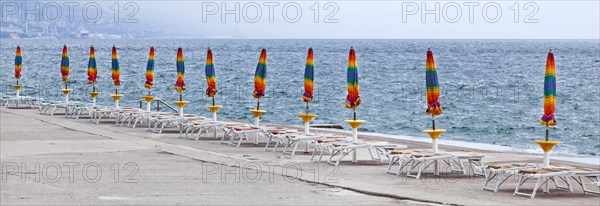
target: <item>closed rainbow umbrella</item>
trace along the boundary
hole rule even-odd
[[[546,126],[546,142],[549,138],[549,126],[555,126],[556,122],[554,114],[556,102],[556,72],[555,65],[554,56],[551,50],[548,54],[546,65],[544,83],[544,114],[540,121],[541,124]]]
[[[179,48],[177,54],[177,60],[176,64],[177,70],[177,79],[174,87],[176,91],[180,93],[180,101],[184,101],[182,99],[182,91],[186,91],[186,87],[184,81],[185,68],[184,67],[184,59],[183,55],[182,48]]]
[[[93,92],[95,92],[95,86],[97,75],[97,68],[95,56],[95,51],[93,45],[90,49],[88,65],[87,73],[88,77],[88,83],[93,85]]]
[[[154,82],[154,48],[152,47],[151,46],[148,58],[147,66],[145,76],[146,76],[146,80],[144,86],[144,87],[148,89],[148,95],[150,95],[150,91],[153,86]]]
[[[69,71],[70,67],[69,64],[68,49],[66,45],[64,45],[62,52],[61,68],[62,80],[64,83],[65,81],[65,89],[68,89],[69,75]]]
[[[257,109],[255,110],[260,110],[260,100],[265,94],[266,86],[267,68],[266,49],[263,48],[256,68],[254,79],[254,88],[255,88],[252,94],[254,98],[258,99],[257,104]]]
[[[214,63],[211,49],[209,48],[208,48],[206,61],[205,72],[207,84],[207,88],[206,93],[207,96],[212,98],[212,105],[215,106],[215,102],[214,98],[218,90],[217,88],[216,81],[215,71],[214,67]]]
[[[22,65],[22,55],[20,46],[17,46],[16,51],[15,61],[14,70],[14,76],[16,80],[16,85],[19,85],[19,81],[21,77]]]
[[[354,112],[353,113],[353,117],[356,122],[356,108],[361,104],[361,99],[359,94],[358,73],[356,56],[355,52],[353,48],[350,49],[349,55],[347,73],[347,81],[348,93],[345,102],[345,108],[352,108]]]
[[[305,69],[304,74],[304,92],[302,98],[303,101],[306,102],[306,114],[308,114],[309,110],[309,103],[312,102],[314,95],[314,64],[313,49],[309,48],[307,56]]]
[[[113,84],[115,87],[115,94],[118,95],[118,88],[121,84],[120,75],[120,68],[119,66],[117,49],[113,44],[112,51],[112,55],[111,68],[112,74]]]
[[[432,51],[429,48],[427,52],[426,67],[426,84],[427,106],[426,115],[432,115],[432,127],[435,131],[435,116],[440,115],[443,113],[442,109],[438,100],[440,91],[439,88],[438,79],[434,59]]]

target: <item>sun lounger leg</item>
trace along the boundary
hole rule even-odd
[[[179,131],[178,138],[181,138],[183,133],[184,129],[188,129],[183,127],[186,127],[182,125],[179,125]],[[187,132],[186,133],[187,135]]]
[[[407,171],[407,177],[414,177],[414,175],[412,175],[412,173],[415,167],[415,162],[417,161],[413,161],[412,163],[411,161],[411,165]]]
[[[486,170],[484,174],[485,174],[484,177],[484,181],[483,188],[481,189],[485,190],[489,189],[487,187],[489,183],[491,180],[492,179],[497,175],[495,173],[492,177],[492,171],[490,170]]]
[[[288,153],[288,148],[294,144],[294,142],[292,141],[287,141],[289,142],[285,145],[284,146],[283,152],[284,154]]]
[[[419,166],[418,175],[417,173],[416,179],[420,179],[420,177],[422,173],[425,168],[425,163],[421,163]],[[435,163],[437,167],[437,162],[435,162]],[[437,174],[436,175],[440,174],[439,173]],[[437,173],[437,171],[435,172]]]
[[[521,185],[528,179],[522,180],[525,178],[521,175],[519,175],[517,183],[515,190],[513,194],[513,195],[517,196],[516,195],[521,193],[519,192]],[[497,192],[496,190],[495,192]]]
[[[406,161],[406,159],[402,158],[398,161],[399,167],[398,171],[397,176],[400,176],[403,169],[407,167],[409,163],[413,162],[415,160],[410,160]]]
[[[504,182],[506,180],[510,177],[510,175],[506,177],[505,178],[506,173],[501,173],[498,178],[498,183],[497,181],[496,185],[494,189],[494,192],[498,192],[498,191],[500,187]]]
[[[572,178],[576,181],[575,182],[581,186],[584,194],[591,194],[600,195],[600,191],[595,191],[591,189],[587,188],[582,176],[576,176],[578,177],[573,176]],[[590,176],[586,177],[593,183],[595,183],[593,178],[595,178],[597,182],[598,181],[600,180],[600,176],[592,177],[588,177]],[[599,184],[598,187],[600,189],[600,186]]]
[[[332,164],[332,161],[331,161],[335,155],[338,155],[336,154],[340,152],[338,151],[334,151],[332,152],[331,152],[330,156],[327,161],[327,163]]]
[[[279,145],[280,145],[281,141],[281,140],[277,141],[276,140],[274,147],[273,146],[273,151],[271,152],[275,152]]]
[[[230,131],[226,129],[224,129],[223,135],[220,142],[222,144],[227,144],[229,143],[224,140],[228,137],[227,136],[231,135],[230,134]]]
[[[556,190],[557,189],[562,190],[566,190],[572,192],[572,188],[569,181],[569,177],[563,177],[559,176],[557,177],[551,177],[550,179],[554,182]],[[560,185],[560,181],[563,181],[566,185],[567,186]]]
[[[336,166],[338,166],[342,159],[349,154],[355,152],[356,150],[354,149],[352,149],[348,151],[344,151],[338,152],[338,154],[341,153],[341,156],[336,160],[335,165]]]
[[[544,181],[545,177],[543,178],[537,178],[536,185],[535,185],[532,193],[531,196],[532,200],[534,198],[536,194],[538,189],[545,184],[547,187],[547,181]],[[548,191],[543,191],[546,192]]]
[[[295,144],[291,153],[291,155],[295,155],[295,151],[296,152],[298,147],[300,144],[300,142],[299,141],[295,141]]]
[[[389,173],[394,174],[398,174],[392,171],[391,170],[391,169],[393,165],[394,164],[395,164],[398,158],[394,156],[392,156],[388,162],[388,166],[386,172],[386,173],[391,174]]]
[[[268,140],[266,143],[265,147],[264,147],[263,151],[268,151],[268,147],[270,144],[271,140]]]
[[[548,183],[550,179],[547,177],[542,177],[543,181],[545,184],[544,189],[543,187],[543,192],[545,193],[549,193],[549,185]]]
[[[240,134],[239,138],[240,136],[237,146],[239,148],[243,140],[243,138]],[[244,133],[243,136],[246,137],[248,136]]]

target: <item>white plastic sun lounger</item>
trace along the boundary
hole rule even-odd
[[[73,105],[77,105],[82,103],[76,102],[68,102],[68,103],[60,101],[51,101],[53,102],[49,102],[42,104],[40,111],[40,113],[53,116],[56,111],[60,108],[66,109],[65,110],[65,116],[68,116],[70,113],[70,109],[72,106]]]
[[[182,122],[186,122],[196,120],[204,118],[196,115],[186,114],[182,115],[184,116],[174,115],[166,116],[160,115],[153,118],[154,119],[149,126],[154,126],[153,129],[150,129],[151,132],[157,133],[161,134],[163,130],[165,127],[176,126],[180,126],[181,121]]]
[[[537,179],[536,186],[537,188],[541,187],[545,184],[549,184],[549,181],[552,181],[555,185],[556,189],[566,190],[573,192],[572,183],[571,185],[570,179],[572,179],[579,185],[580,185],[584,194],[589,194],[600,195],[600,191],[591,189],[586,186],[585,180],[587,179],[595,186],[600,187],[594,181],[600,180],[600,171],[592,169],[576,168],[554,167],[538,170],[534,169],[526,170],[521,170],[519,174],[519,184],[515,191],[515,195],[524,195],[529,196],[534,199],[536,190],[531,191],[533,193],[525,193],[519,192],[520,188],[519,187],[528,179]],[[566,183],[566,186],[560,185],[560,181]],[[523,183],[521,181],[523,177]]]
[[[332,151],[329,158],[327,163],[333,165],[338,166],[341,160],[349,154],[357,150],[362,149],[367,149],[371,158],[371,160],[375,160],[382,161],[381,155],[386,155],[387,151],[392,150],[398,148],[407,148],[403,145],[390,144],[386,142],[380,141],[366,141],[368,142],[352,143],[333,143],[331,147]],[[376,157],[372,154],[374,149],[375,151]]]
[[[245,125],[241,126],[228,126],[224,127],[225,133],[222,139],[221,138],[221,143],[225,143],[225,140],[228,136],[229,140],[226,144],[230,145],[231,146],[235,146],[240,147],[241,143],[245,140],[249,140],[248,135],[252,134],[259,135],[264,135],[267,129],[263,128],[256,127],[249,125]],[[238,144],[233,144],[236,139],[238,140]]]
[[[337,136],[333,134],[321,133],[314,133],[306,134],[302,132],[297,132],[293,133],[289,133],[281,136],[281,138],[276,141],[275,147],[264,151],[268,151],[270,150],[274,152],[276,148],[280,145],[284,145],[283,154],[287,154],[294,155],[297,150],[299,145],[310,144],[314,145],[313,156],[314,157],[316,152],[320,152],[321,157],[325,150],[331,151],[330,148],[331,144],[326,144],[324,140],[329,140],[338,141],[333,138],[341,138],[338,140],[343,140],[343,142],[347,142],[343,136]],[[291,148],[291,151],[287,150]]]
[[[333,143],[331,146],[332,151],[328,160],[327,163],[333,165],[338,166],[340,161],[346,156],[354,151],[359,148],[366,148],[370,147],[366,144],[358,143],[352,143],[348,142],[350,143]]]
[[[15,107],[19,105],[19,103],[21,103],[30,108],[39,108],[41,105],[42,98],[38,98],[29,96],[22,96],[16,97],[17,96],[13,96],[9,97],[3,97],[0,101],[0,106],[6,109],[11,102],[15,105]]]
[[[482,166],[484,171],[484,177],[485,177],[483,186],[483,190],[487,190],[497,192],[503,183],[508,180],[512,176],[517,174],[519,170],[532,169],[538,168],[538,165],[534,163],[489,163],[489,164]],[[492,188],[488,186],[494,179],[496,182]]]
[[[108,107],[105,107],[101,108],[93,109],[93,114],[91,119],[90,120],[95,123],[99,124],[103,117],[113,118],[117,120],[116,121],[118,124],[119,119],[116,118],[120,117],[117,115],[120,113],[134,111],[141,110],[137,108],[124,108]]]
[[[600,195],[600,171],[596,170],[582,169],[571,169],[572,174],[569,176],[576,181],[575,182],[581,186],[584,194],[588,194]],[[584,179],[588,179],[594,187],[594,186],[599,190],[594,190],[587,187]]]
[[[326,137],[322,134],[315,134],[317,133],[311,134],[298,133],[296,134],[289,134],[285,135],[281,141],[284,145],[283,154],[287,154],[294,155],[297,150],[298,146],[306,143],[311,144],[315,142],[315,141],[319,139],[323,139]],[[292,148],[292,150],[288,152],[288,148]]]
[[[289,135],[293,135],[300,134],[298,130],[297,129],[283,128],[267,128],[267,130],[265,133],[266,139],[267,137],[267,142],[264,148],[264,151],[268,151],[275,152],[278,146],[281,145],[285,145],[285,138]],[[270,146],[273,145],[272,149]]]
[[[518,177],[517,185],[514,192],[514,195],[519,195],[528,196],[532,198],[535,198],[537,191],[542,187],[552,181],[555,185],[557,189],[560,189],[572,191],[568,178],[561,178],[573,173],[568,170],[547,168],[548,169],[539,169],[521,170],[517,173]],[[535,179],[535,185],[531,193],[526,193],[520,191],[523,184],[530,179]],[[567,187],[562,187],[558,185],[558,180],[562,180],[566,182]]]
[[[205,133],[209,133],[207,132],[211,129],[213,129],[214,133],[214,138],[217,138],[217,130],[223,127],[225,125],[221,122],[216,122],[211,119],[205,119],[202,121],[196,121],[184,122],[180,123],[180,130],[179,137],[182,138],[182,137],[187,139],[189,134],[193,135],[188,138],[198,140],[199,140],[200,136]],[[194,133],[197,133],[194,139],[194,137],[193,137]]]
[[[439,154],[429,153],[411,153],[410,161],[404,164],[412,163],[408,168],[406,176],[415,178],[419,180],[424,171],[431,166],[435,166],[441,162],[442,162],[450,166],[452,171],[457,171],[452,166],[450,161],[455,158],[449,154],[437,153]],[[435,175],[439,175],[439,168],[434,170]]]
[[[461,172],[466,175],[467,171],[464,164],[468,163],[474,175],[479,175],[483,176],[483,172],[481,169],[481,161],[484,155],[475,153],[465,152],[442,152],[435,154],[428,150],[392,150],[387,155],[389,159],[389,163],[386,172],[390,174],[394,174],[399,176],[402,172],[402,170],[407,168],[407,177],[412,177],[419,179],[424,171],[431,166],[439,166],[439,163],[443,163],[448,166],[452,172]],[[439,176],[439,168],[434,168],[434,174]],[[398,169],[392,169],[395,164],[398,164]],[[454,168],[456,164],[457,168]]]
[[[463,174],[467,175],[467,171],[465,168],[465,164],[468,164],[470,169],[473,173],[473,175],[478,176],[484,176],[484,172],[482,168],[482,159],[486,156],[483,154],[471,152],[448,152],[446,153],[451,155],[456,158],[451,159],[455,164],[459,166],[459,170],[463,172]]]
[[[325,152],[329,152],[329,153],[333,152],[332,148],[333,144],[340,143],[347,143],[349,142],[347,138],[343,137],[344,138],[329,138],[319,139],[315,141],[314,149],[311,156],[311,161],[315,162],[320,163]],[[319,157],[316,161],[315,158],[317,153],[319,153]]]
[[[79,119],[82,115],[87,115],[91,118],[93,118],[93,110],[96,109],[102,108],[106,108],[107,107],[98,106],[94,106],[90,104],[82,104],[84,105],[79,105],[73,108],[71,112],[71,118]]]
[[[93,107],[93,105],[88,103],[81,103],[75,102],[77,103],[72,103],[67,105],[65,109],[65,117],[78,119],[80,114],[87,110],[87,108],[92,107]]]
[[[138,111],[137,113],[133,113],[131,114],[131,118],[129,118],[127,126],[132,128],[136,127],[138,123],[142,123],[146,122],[146,126],[150,127],[151,122],[155,116],[164,115],[175,115],[175,113],[166,112],[152,111],[149,112],[141,110],[143,111]]]

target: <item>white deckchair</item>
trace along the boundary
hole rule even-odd
[[[331,153],[333,150],[332,151],[333,144],[340,143],[347,143],[349,142],[348,138],[344,137],[345,138],[331,138],[319,139],[315,141],[314,149],[311,156],[311,161],[315,162],[320,163],[325,152],[327,152]],[[316,161],[314,159],[317,153],[319,153],[319,157]]]
[[[267,129],[259,127],[255,127],[251,125],[243,125],[241,126],[228,126],[224,127],[225,132],[223,138],[221,139],[221,143],[223,143],[227,144],[231,146],[235,146],[240,147],[241,143],[245,140],[249,140],[248,135],[251,134],[260,135],[264,135]],[[235,144],[234,143],[234,142],[237,138],[238,142],[239,143]],[[224,140],[228,137],[229,141],[225,142]]]
[[[153,120],[149,126],[149,128],[152,124],[154,125],[153,129],[149,130],[152,132],[161,134],[164,128],[167,127],[174,126],[178,126],[182,125],[179,123],[184,122],[191,121],[199,119],[203,119],[205,117],[203,117],[196,115],[187,114],[182,116],[176,115],[160,115],[153,117]]]
[[[591,194],[600,195],[600,171],[596,170],[588,169],[581,169],[577,168],[579,169],[571,169],[572,174],[569,176],[575,180],[575,182],[581,186],[584,194]],[[597,186],[599,190],[593,190],[587,187],[585,182],[584,181],[585,179],[589,179],[592,185]]]
[[[384,161],[381,157],[382,153],[384,156],[387,152],[387,151],[395,149],[406,148],[406,146],[404,145],[389,144],[389,143],[382,141],[368,141],[364,142],[333,143],[331,147],[332,151],[329,158],[327,163],[333,165],[338,166],[341,160],[349,154],[359,149],[366,149],[369,153],[372,160]],[[377,156],[376,158],[373,154],[373,149]]]
[[[189,134],[192,134],[190,138],[191,139],[199,140],[200,136],[205,133],[209,133],[207,132],[211,129],[213,129],[214,133],[214,138],[217,138],[217,130],[225,125],[221,122],[216,122],[211,119],[205,119],[200,121],[196,121],[184,122],[180,123],[180,130],[179,137],[182,138],[182,137],[187,138]],[[197,132],[195,139],[194,137],[193,139],[193,134],[196,133]]]
[[[281,145],[285,145],[285,138],[289,135],[293,135],[300,134],[298,130],[297,129],[279,128],[267,128],[267,130],[265,133],[266,139],[267,137],[267,142],[264,148],[264,151],[268,151],[275,152],[278,146]],[[270,145],[273,145],[273,148],[270,148]]]
[[[294,134],[286,134],[281,140],[278,144],[275,145],[275,149],[277,147],[280,142],[284,145],[283,154],[287,154],[294,155],[297,150],[298,146],[303,144],[306,143],[314,143],[316,140],[325,138],[324,134],[317,134],[315,133],[311,134],[298,133]],[[292,150],[288,152],[288,148],[292,148]]]
[[[485,177],[483,186],[483,190],[487,190],[495,192],[498,192],[500,186],[512,176],[517,174],[519,170],[532,169],[538,168],[537,164],[533,163],[489,163],[486,165],[482,166],[484,173],[484,177]],[[496,180],[496,184],[492,187],[487,186],[492,180]]]
[[[572,191],[568,178],[558,178],[563,177],[572,173],[568,170],[563,169],[543,168],[544,169],[539,169],[519,170],[518,175],[518,180],[517,185],[514,192],[514,195],[522,195],[531,197],[532,199],[535,198],[537,191],[543,186],[549,183],[549,181],[553,181],[557,189],[562,189]],[[523,184],[530,179],[535,179],[535,185],[531,193],[526,193],[520,191]],[[560,187],[557,180],[564,180],[568,187]]]

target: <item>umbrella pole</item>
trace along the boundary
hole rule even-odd
[[[182,92],[180,90],[179,94],[180,93],[179,97],[180,95],[180,100],[178,101],[183,101],[182,98]]]
[[[15,96],[18,98],[20,95],[20,89],[17,89],[17,88],[19,84],[19,79],[16,80],[16,84],[15,88],[16,92]],[[18,106],[18,99],[17,101],[17,108]]]
[[[255,110],[260,110],[260,98],[258,98],[257,103],[257,109]]]
[[[356,120],[356,108],[353,108],[353,118],[355,122]]]
[[[212,100],[212,106],[215,106],[215,99],[213,95]]]
[[[309,112],[309,102],[306,102],[306,114],[310,113]]]
[[[89,94],[92,96],[92,102],[93,106],[96,106],[96,102],[95,91],[95,82],[92,82],[92,93]]]
[[[432,114],[432,129],[435,130],[435,115]]]
[[[549,141],[549,124],[547,121],[546,126],[546,133],[545,140],[548,141]]]

